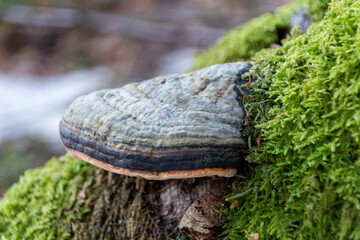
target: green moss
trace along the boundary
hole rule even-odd
[[[330,0],[301,0],[282,7],[273,13],[268,13],[256,18],[244,25],[235,28],[229,32],[223,37],[213,46],[203,53],[198,55],[192,70],[196,70],[216,64],[239,61],[246,61],[250,59],[259,51],[265,48],[269,48],[272,43],[280,44],[284,33],[288,30],[291,19],[298,10],[303,7],[306,7],[313,22],[320,21],[326,11]]]
[[[330,0],[305,0],[306,5],[308,9],[308,12],[310,16],[312,21],[315,22],[320,21],[323,17],[328,8],[328,4],[332,1]]]
[[[289,4],[279,9],[274,13],[268,13],[257,18],[242,26],[237,27],[228,33],[215,44],[215,45],[205,52],[197,56],[193,69],[199,69],[210,66],[215,64],[238,61],[250,59],[255,53],[264,48],[268,47],[273,43],[280,43],[279,35],[287,30],[289,26],[292,17],[303,5],[301,1]]]
[[[0,202],[0,235],[1,239],[69,239],[70,235],[67,229],[73,216],[69,211],[74,204],[77,198],[78,191],[85,179],[90,166],[86,163],[67,155],[58,159],[54,158],[49,161],[45,167],[26,171],[19,181],[11,187]]]
[[[307,33],[289,41],[280,49],[263,51],[257,55],[254,69],[260,72],[258,84],[263,86],[252,100],[256,99],[262,108],[250,108],[255,102],[246,107],[255,115],[260,115],[256,127],[263,132],[263,140],[260,148],[251,154],[251,161],[258,163],[253,179],[234,188],[244,193],[237,196],[239,207],[233,210],[226,210],[227,218],[224,239],[244,239],[254,232],[259,233],[262,239],[360,239],[360,144],[360,26],[360,2],[356,0],[332,1],[329,10],[323,20],[311,27]]]
[[[0,202],[0,239],[85,239],[158,239],[162,234],[159,228],[155,227],[159,221],[158,216],[151,216],[154,206],[149,203],[149,195],[144,196],[145,192],[152,193],[151,186],[147,187],[147,180],[113,174],[91,165],[68,154],[62,157],[51,159],[44,167],[28,171],[21,177],[19,182],[13,185]],[[143,221],[145,224],[136,224]]]

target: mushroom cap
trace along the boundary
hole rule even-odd
[[[241,75],[249,70],[251,64],[244,62],[239,62],[212,66],[191,73],[160,76],[152,79],[126,85],[121,88],[100,90],[77,98],[66,111],[60,123],[60,134],[63,145],[72,154],[92,164],[112,172],[133,176],[139,176],[147,179],[160,180],[211,176],[215,175],[227,177],[235,176],[238,167],[242,162],[246,144],[243,134],[243,127],[244,109],[242,103],[238,101],[237,86],[241,80]]]

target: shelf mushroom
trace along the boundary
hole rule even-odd
[[[235,175],[238,167],[242,164],[246,147],[246,143],[243,133],[244,108],[238,97],[239,91],[237,86],[244,82],[240,76],[249,70],[251,64],[244,62],[238,62],[212,66],[191,73],[160,76],[152,79],[126,85],[122,88],[101,90],[77,98],[66,111],[60,123],[60,134],[63,145],[71,154],[99,167],[116,173],[156,180],[176,179],[213,176],[231,177]]]

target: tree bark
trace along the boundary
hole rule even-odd
[[[220,203],[221,196],[227,193],[229,189],[227,187],[232,180],[224,178],[203,178],[179,180],[155,181],[150,181],[139,178],[117,175],[97,168],[93,168],[94,173],[87,175],[91,177],[83,184],[82,190],[78,192],[78,205],[73,207],[72,211],[78,220],[72,222],[69,228],[75,239],[171,239],[192,239],[179,230],[178,226],[185,212],[193,202],[199,199],[215,199],[215,205],[210,205],[213,207]]]

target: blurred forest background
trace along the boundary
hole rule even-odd
[[[186,1],[172,0],[150,0],[128,1],[121,0],[59,1],[44,0],[34,1],[2,1],[0,3],[0,196],[27,169],[43,165],[51,156],[65,154],[58,136],[58,124],[66,108],[75,97],[97,89],[115,87],[119,87],[130,82],[151,78],[158,75],[186,71],[191,65],[195,54],[204,50],[212,44],[228,30],[266,12],[270,12],[291,0],[223,0],[190,0]]]

